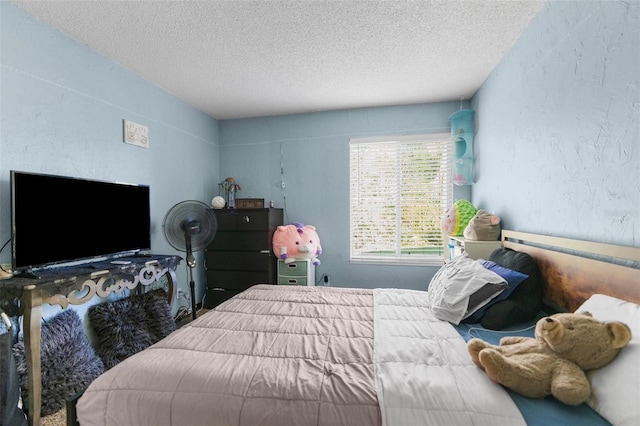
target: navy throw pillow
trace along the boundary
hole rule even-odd
[[[506,289],[484,306],[467,318],[466,317],[465,322],[474,323],[480,322],[480,321],[490,306],[509,297],[521,282],[528,278],[528,275],[506,268],[492,261],[481,259],[479,261],[483,267],[496,273],[506,280],[508,285]]]
[[[492,253],[489,259],[501,266],[528,275],[528,277],[517,286],[507,299],[496,302],[489,307],[480,322],[483,327],[494,330],[501,330],[507,327],[534,319],[542,309],[542,297],[543,279],[539,268],[534,258],[526,253],[518,252],[508,248],[499,248]]]

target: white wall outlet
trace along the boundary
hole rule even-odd
[[[149,142],[148,131],[148,127],[129,121],[125,119],[123,127],[124,133],[123,139],[125,143],[145,148],[148,148]]]

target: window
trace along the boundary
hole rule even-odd
[[[451,176],[451,144],[449,134],[431,134],[396,137],[351,139],[350,144],[350,258],[352,262],[411,264],[442,264],[444,248],[441,220],[447,209],[452,205],[453,191]]]

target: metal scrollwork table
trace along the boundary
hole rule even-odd
[[[40,422],[41,402],[41,325],[43,304],[58,305],[64,309],[71,305],[79,305],[89,302],[94,296],[105,297],[112,293],[122,293],[127,289],[141,291],[165,276],[168,286],[168,299],[170,304],[175,300],[177,291],[175,270],[181,259],[178,255],[141,255],[94,262],[71,266],[47,269],[38,272],[39,278],[27,278],[18,276],[0,281],[0,298],[3,302],[3,308],[13,300],[17,314],[23,316],[24,341],[28,383],[29,401],[28,405],[29,425],[38,426]]]

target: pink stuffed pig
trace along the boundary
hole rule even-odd
[[[319,237],[314,226],[310,225],[303,225],[295,221],[292,225],[278,226],[273,235],[273,250],[276,257],[284,260],[286,264],[294,262],[297,260],[312,259],[312,263],[317,266],[321,264],[317,258],[322,252]]]

